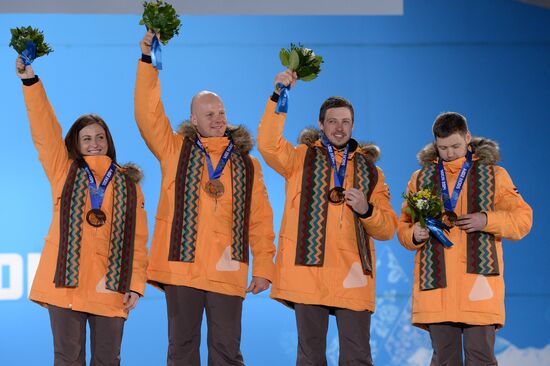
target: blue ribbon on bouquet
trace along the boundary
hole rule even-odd
[[[32,64],[36,57],[36,51],[37,47],[35,42],[30,41],[26,41],[26,48],[22,51],[21,56],[23,63],[27,66]]]
[[[282,113],[287,113],[288,109],[288,105],[289,93],[290,86],[285,86],[285,85],[281,83],[277,83],[276,87],[280,89],[280,93],[277,106],[276,105],[275,113],[280,114],[278,113],[284,112]]]
[[[430,217],[427,217],[425,220],[426,226],[434,237],[446,247],[448,248],[453,246],[454,244],[445,236],[444,231],[449,231],[451,228],[441,221],[441,220]]]
[[[153,39],[151,43],[151,55],[152,65],[158,70],[162,70],[162,53],[160,43],[157,37],[155,31],[153,34]]]

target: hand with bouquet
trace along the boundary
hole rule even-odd
[[[150,2],[144,2],[144,12],[139,24],[147,26],[148,34],[152,31],[152,36],[146,37],[142,42],[142,49],[144,41],[150,49],[150,53],[153,66],[159,70],[162,70],[161,50],[160,43],[166,45],[170,39],[179,34],[181,26],[181,22],[173,6],[161,0],[155,0]]]
[[[426,188],[416,192],[411,192],[402,195],[408,206],[403,211],[411,217],[411,221],[414,225],[413,234],[413,239],[418,243],[423,243],[432,235],[438,239],[444,246],[449,247],[454,244],[444,235],[443,231],[447,231],[451,228],[444,223],[440,219],[443,208],[443,203],[440,194],[430,189]]]
[[[35,28],[29,27],[22,27],[10,29],[12,37],[9,46],[15,49],[20,56],[24,66],[21,69],[18,63],[18,73],[25,73],[25,66],[29,66],[37,58],[48,54],[53,51],[46,42],[45,44],[43,32]]]
[[[306,48],[301,45],[291,44],[289,49],[281,48],[279,55],[280,60],[283,66],[287,67],[286,71],[279,74],[275,80],[275,90],[280,95],[279,102],[276,109],[276,113],[282,112],[286,113],[288,109],[288,90],[294,85],[297,80],[310,81],[316,78],[319,74],[321,70],[320,66],[323,61],[322,56],[316,55],[313,50]]]

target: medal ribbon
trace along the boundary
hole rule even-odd
[[[230,157],[232,151],[234,147],[234,143],[230,139],[229,145],[227,146],[220,159],[215,170],[214,170],[212,162],[210,157],[204,146],[197,136],[195,143],[199,148],[205,155],[207,163],[208,171],[210,180],[215,180],[220,177],[225,166]]]
[[[25,66],[31,65],[31,63],[35,60],[36,56],[36,49],[37,47],[35,43],[31,41],[27,41],[26,44],[26,48],[22,51],[21,56],[23,62]]]
[[[343,187],[344,179],[347,166],[349,150],[349,142],[345,147],[341,163],[339,168],[337,168],[335,156],[334,149],[332,145],[324,133],[321,133],[321,140],[322,144],[326,146],[330,159],[332,165],[334,170],[334,183],[336,187]]]
[[[104,195],[106,188],[113,177],[115,172],[116,168],[114,163],[112,163],[101,181],[99,187],[96,186],[95,178],[91,170],[87,164],[84,167],[85,170],[88,176],[88,184],[90,193],[91,203],[92,209],[100,209],[103,201]]]
[[[456,182],[453,192],[452,197],[449,196],[449,191],[443,164],[441,157],[438,162],[438,168],[440,177],[441,187],[442,196],[445,210],[448,211],[453,212],[455,207],[458,200],[459,195],[463,187],[467,175],[470,168],[472,164],[472,154],[469,150],[466,155],[466,160],[463,165],[460,172]]]
[[[157,37],[155,32],[153,32],[153,39],[151,43],[151,55],[152,65],[158,70],[162,70],[162,53],[160,43]]]
[[[277,83],[277,87],[280,89],[280,93],[277,106],[276,105],[275,113],[280,114],[278,113],[284,112],[282,113],[287,113],[288,109],[288,105],[289,93],[290,86],[286,86],[281,83]]]

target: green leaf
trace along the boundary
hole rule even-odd
[[[282,64],[282,65],[288,68],[289,64],[289,52],[285,49],[283,48],[280,50],[279,57]]]
[[[318,75],[314,73],[311,74],[300,78],[300,80],[305,81],[310,81],[316,79]]]
[[[299,65],[299,55],[295,48],[290,52],[289,63],[289,68],[292,70],[296,71]]]

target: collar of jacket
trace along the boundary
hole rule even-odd
[[[89,156],[84,156],[84,160],[88,165],[96,177],[100,179],[104,176],[110,165],[112,161],[111,158],[106,155],[87,155]],[[125,175],[129,177],[137,185],[143,178],[143,172],[139,166],[133,163],[127,163],[123,165],[116,164],[117,169]]]
[[[498,144],[496,141],[481,137],[473,137],[471,141],[470,146],[474,153],[474,159],[482,163],[492,165],[496,164],[500,159],[500,152]],[[417,153],[417,159],[422,166],[425,166],[431,163],[437,162],[438,158],[438,154],[436,149],[434,143],[429,143]]]
[[[362,154],[366,157],[368,161],[373,162],[379,160],[380,156],[380,150],[378,146],[372,143],[361,143],[352,138],[349,140],[350,146],[350,152],[349,159],[352,158],[354,153],[358,153]],[[317,146],[322,146],[320,140],[320,136],[321,130],[314,128],[305,128],[300,134],[298,139],[298,143],[307,145],[308,147]]]
[[[251,135],[247,129],[242,125],[234,126],[236,125],[228,125],[226,131],[225,137],[211,137],[207,138],[201,137],[201,141],[204,143],[205,147],[216,148],[218,145],[226,148],[229,135],[234,143],[237,150],[244,153],[248,153],[254,146],[254,142]],[[185,138],[188,138],[194,141],[198,134],[196,129],[190,121],[184,121],[178,128],[176,132]]]

